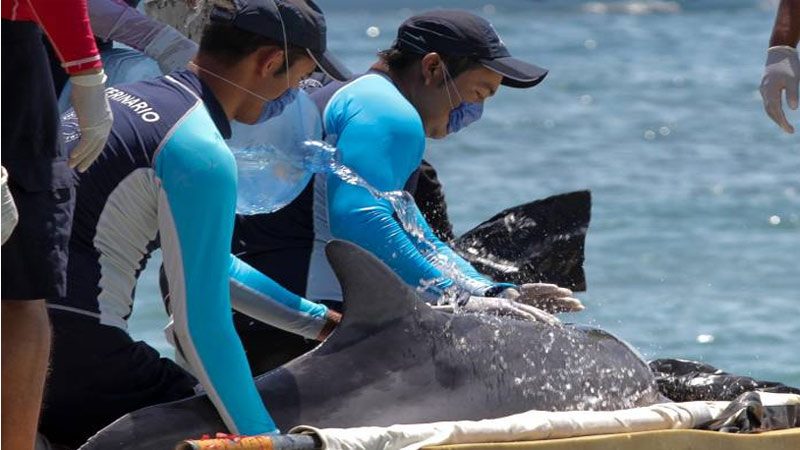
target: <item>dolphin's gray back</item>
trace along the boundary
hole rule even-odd
[[[576,326],[555,327],[544,324],[504,318],[436,312],[423,303],[409,287],[376,258],[352,244],[336,240],[327,247],[328,256],[344,290],[345,308],[343,321],[331,337],[313,351],[256,379],[257,387],[271,415],[283,432],[301,424],[323,427],[386,426],[394,424],[493,418],[533,410],[612,410],[652,404],[662,401],[649,368],[626,344],[602,330]],[[210,402],[204,395],[147,408],[127,415],[100,432],[84,447],[88,449],[135,448],[147,449],[168,448],[180,440],[226,430]]]
[[[301,407],[291,424],[303,423],[321,427],[388,426],[393,424],[493,418],[531,410],[612,410],[652,404],[661,400],[648,367],[623,343],[601,330],[572,327],[554,328],[550,326],[474,316],[450,316],[444,313],[435,313],[431,321],[416,329],[403,320],[381,331],[385,334],[324,356],[308,355],[284,367],[293,374]],[[270,374],[259,380],[259,387],[278,386],[276,374]]]

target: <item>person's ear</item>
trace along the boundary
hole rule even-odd
[[[262,47],[256,51],[257,70],[259,75],[262,77],[266,77],[280,70],[280,69],[285,63],[283,49],[276,47]]]
[[[436,52],[431,52],[422,57],[421,64],[422,75],[426,86],[435,85],[440,85],[444,78],[444,71],[442,59]]]

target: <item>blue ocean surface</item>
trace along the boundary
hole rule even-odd
[[[593,217],[587,241],[588,292],[579,295],[588,309],[562,319],[600,325],[633,344],[646,358],[677,357],[701,360],[731,372],[800,386],[800,136],[785,134],[765,116],[758,90],[775,9],[773,3],[754,0],[662,2],[502,1],[424,1],[393,2],[322,0],[329,28],[329,46],[356,72],[368,69],[377,51],[389,46],[401,21],[421,8],[464,6],[489,18],[514,55],[551,69],[545,82],[531,90],[502,89],[487,103],[483,119],[444,141],[430,141],[426,156],[437,167],[444,184],[451,216],[460,233],[507,207],[566,191],[590,188],[593,194]],[[173,355],[161,332],[167,322],[157,289],[157,257],[142,275],[130,328],[136,337],[152,343],[166,356]],[[789,111],[790,122],[800,128],[800,112]]]

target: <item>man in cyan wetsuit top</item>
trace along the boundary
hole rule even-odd
[[[335,78],[344,78],[343,69],[327,55],[324,18],[315,4],[301,0],[239,0],[233,10],[216,7],[202,37],[199,53],[190,67],[153,80],[110,88],[105,91],[117,119],[107,144],[94,167],[79,177],[70,249],[67,295],[49,299],[49,308],[56,338],[41,430],[53,442],[74,447],[123,414],[145,406],[190,396],[199,380],[230,432],[250,435],[277,431],[257,392],[231,320],[231,305],[278,327],[318,340],[331,331],[339,316],[288,291],[230,254],[237,188],[235,160],[223,139],[230,136],[230,120],[253,124],[262,118],[266,103],[282,96],[318,65]],[[136,280],[152,250],[161,248],[169,282],[173,323],[170,335],[191,370],[191,375],[143,342],[134,342],[125,329],[131,312]],[[68,134],[74,124],[68,112],[63,129]]]
[[[442,10],[414,16],[402,24],[392,48],[379,54],[380,60],[370,72],[346,84],[332,83],[311,94],[321,110],[324,132],[337,146],[342,161],[378,189],[388,191],[403,189],[420,165],[427,137],[442,138],[479,118],[485,101],[502,85],[520,88],[534,87],[546,76],[546,70],[513,58],[487,20],[466,12]],[[419,288],[432,301],[445,294],[457,297],[509,296],[531,305],[543,297],[569,299],[570,291],[558,288],[528,285],[520,286],[496,283],[480,274],[434,234],[422,219],[426,240],[436,246],[433,250],[406,231],[398,221],[390,204],[375,198],[362,188],[348,184],[333,175],[318,175],[295,202],[275,214],[237,218],[233,251],[286,286],[314,301],[341,301],[340,288],[324,256],[324,245],[333,238],[351,240],[375,254],[408,283]],[[268,344],[262,331],[249,331],[247,327],[262,328],[257,324],[241,320],[238,329],[247,349],[259,349]],[[458,275],[444,274],[433,260],[444,257]]]

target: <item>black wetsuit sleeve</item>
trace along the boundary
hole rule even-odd
[[[442,185],[438,178],[435,168],[427,161],[423,159],[419,167],[411,176],[406,185],[406,190],[412,194],[419,209],[437,237],[444,242],[450,242],[455,238],[447,210],[447,206]]]

